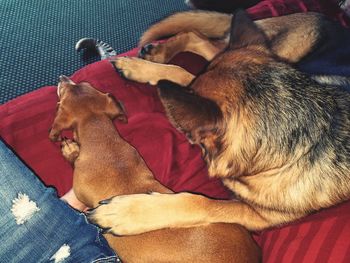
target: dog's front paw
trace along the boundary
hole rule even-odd
[[[60,130],[54,128],[50,128],[49,131],[49,139],[53,142],[61,141],[60,134]]]
[[[94,209],[87,212],[87,216],[90,222],[100,226],[104,231],[104,233],[111,233],[115,235],[131,235],[138,234],[166,227],[165,223],[168,216],[161,208],[157,207],[157,196],[163,196],[162,194],[138,194],[121,196],[117,196],[100,202],[101,205]]]
[[[166,49],[164,45],[162,44],[147,44],[140,49],[139,53],[139,57],[146,60],[158,63],[167,63],[170,59],[167,55]]]
[[[115,68],[120,74],[124,78],[142,83],[148,83],[152,85],[156,85],[159,79],[157,77],[157,72],[154,67],[154,63],[135,57],[120,57],[111,61],[111,62]]]
[[[61,143],[61,150],[62,154],[66,160],[70,162],[70,163],[74,163],[74,161],[78,158],[80,150],[80,148],[78,144],[70,139],[64,138]]]

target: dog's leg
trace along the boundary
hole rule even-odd
[[[192,32],[182,32],[171,38],[167,41],[163,43],[155,44],[148,44],[142,48],[139,54],[140,58],[159,63],[166,63],[170,61],[174,56],[181,52],[191,52],[201,56],[205,58],[206,60],[211,61],[217,54],[221,52],[226,45],[224,42],[217,42],[216,45],[206,37],[197,32],[190,31]]]
[[[79,144],[69,139],[63,139],[61,143],[61,150],[63,157],[73,165],[76,159],[78,158],[80,150]]]
[[[184,69],[178,66],[174,65],[168,65],[156,63],[133,57],[121,57],[111,61],[114,66],[121,75],[127,79],[142,83],[148,83],[152,85],[156,85],[159,80],[169,80],[182,86],[186,86],[193,80],[195,76]]]
[[[156,194],[141,194],[122,196],[118,196],[106,201],[102,201],[100,206],[88,214],[90,220],[104,228],[110,228],[109,232],[119,235],[132,235],[159,229],[178,227],[188,227],[204,225],[211,223],[235,223],[240,224],[251,230],[260,230],[283,222],[283,214],[269,210],[269,218],[264,218],[265,214],[258,209],[254,208],[247,204],[239,201],[227,200],[214,200],[203,196],[188,193],[170,194]]]

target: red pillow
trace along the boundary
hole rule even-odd
[[[301,220],[282,227],[264,231],[255,236],[263,251],[263,262],[274,263],[297,263],[321,263],[325,262],[332,263],[346,263],[350,262],[350,201],[347,202],[311,215]]]

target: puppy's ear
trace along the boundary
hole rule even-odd
[[[106,114],[112,119],[116,119],[124,123],[126,123],[128,122],[126,114],[123,106],[120,101],[119,101],[112,95],[108,93],[107,95],[107,99]]]
[[[161,100],[165,108],[168,117],[174,126],[186,134],[187,136],[192,142],[200,145],[206,141],[209,135],[212,136],[215,132],[222,119],[222,113],[218,105],[214,101],[197,95],[183,87],[168,81],[163,80],[158,82],[159,94]]]
[[[60,106],[58,106],[58,107],[55,118],[53,122],[52,126],[49,131],[49,137],[51,141],[55,141],[60,140],[60,135],[61,131],[67,129],[71,129],[73,126],[74,121],[72,117],[67,110]]]
[[[231,31],[229,45],[229,49],[231,50],[246,47],[250,45],[260,45],[268,48],[268,43],[267,38],[262,30],[258,28],[256,24],[250,18],[244,10],[240,9],[233,13],[231,24]]]

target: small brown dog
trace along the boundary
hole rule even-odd
[[[191,35],[198,40],[193,42],[191,49],[209,59],[213,59],[204,72],[196,77],[179,67],[172,65],[164,65],[136,58],[119,58],[113,61],[115,67],[127,77],[133,80],[158,84],[159,95],[168,116],[173,125],[186,134],[190,141],[202,147],[204,157],[208,166],[210,176],[221,178],[225,185],[234,192],[240,201],[213,200],[203,196],[188,193],[168,194],[143,194],[115,197],[97,208],[93,217],[98,224],[104,227],[110,227],[113,233],[125,235],[169,227],[182,227],[222,222],[240,224],[251,230],[259,230],[293,221],[324,208],[340,203],[350,198],[350,93],[339,87],[319,84],[307,75],[298,71],[279,57],[272,48],[279,44],[272,41],[242,10],[233,15],[230,41],[226,50],[220,54],[212,43],[196,33],[184,33],[185,37]],[[174,45],[176,50],[186,50],[187,46],[177,42],[179,36],[166,42],[156,49],[150,49],[150,56],[167,55],[167,47]],[[157,82],[164,79],[176,82],[163,81]],[[164,214],[168,215],[165,221]]]
[[[70,162],[74,163],[73,189],[78,199],[89,207],[96,207],[100,201],[115,195],[152,192],[169,193],[172,192],[154,179],[153,175],[137,151],[120,137],[111,120],[115,118],[123,122],[128,121],[120,103],[108,94],[103,94],[87,83],[76,84],[62,75],[58,88],[59,103],[57,113],[49,137],[53,141],[60,139],[60,132],[65,129],[73,129],[75,142],[68,140],[62,142],[62,153]],[[212,224],[207,226],[190,228],[161,230],[139,235],[126,237],[119,237],[109,234],[107,228],[105,236],[111,246],[119,255],[124,262],[246,262],[258,262],[260,257],[259,250],[249,234],[243,227],[233,224]]]

